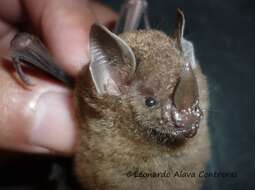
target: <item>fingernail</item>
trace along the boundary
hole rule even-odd
[[[75,124],[72,110],[71,99],[70,95],[66,93],[51,92],[47,92],[41,96],[37,104],[36,109],[36,118],[35,125],[31,132],[30,141],[34,147],[35,146],[41,147],[47,149],[53,152],[59,152],[66,153],[71,152],[74,146],[75,142]]]

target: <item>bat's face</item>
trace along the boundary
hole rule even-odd
[[[137,62],[137,66],[134,77],[129,85],[129,89],[128,94],[135,118],[140,128],[142,128],[151,138],[156,138],[157,142],[166,143],[173,142],[177,140],[183,140],[188,137],[192,137],[196,134],[202,115],[201,109],[199,108],[197,83],[193,72],[189,65],[185,60],[180,50],[176,46],[175,40],[164,34],[158,31],[146,30],[147,31],[132,32],[126,33],[121,36],[133,50]]]
[[[91,51],[92,59],[90,69],[91,74],[98,93],[103,94],[125,97],[123,102],[130,105],[129,107],[132,111],[137,128],[145,132],[146,135],[160,143],[171,143],[195,136],[201,119],[203,114],[199,106],[199,100],[197,82],[190,65],[184,57],[182,50],[178,47],[176,39],[168,36],[161,32],[152,30],[138,31],[124,33],[119,38],[102,26],[95,25],[92,29]]]

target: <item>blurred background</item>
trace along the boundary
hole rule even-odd
[[[186,20],[185,37],[194,43],[197,58],[209,82],[210,98],[211,105],[209,111],[209,120],[210,136],[212,143],[212,158],[208,164],[207,169],[210,171],[237,172],[237,178],[209,178],[204,181],[203,190],[254,189],[255,165],[255,115],[255,105],[252,101],[255,97],[254,81],[255,71],[255,2],[251,0],[194,0],[190,1],[186,0],[148,0],[149,4],[149,16],[153,28],[162,30],[170,34],[174,27],[175,15],[176,9],[179,8],[185,12]],[[29,155],[23,155],[0,153],[0,190],[10,190],[55,189],[55,185],[62,189],[69,189],[73,182],[72,178],[69,176],[71,163],[69,159],[61,158],[37,157]],[[100,0],[117,11],[119,11],[121,0]],[[56,172],[52,175],[52,167]],[[56,161],[59,165],[53,165]]]

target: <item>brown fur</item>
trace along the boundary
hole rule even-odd
[[[90,78],[88,71],[84,69],[80,74],[75,91],[75,101],[76,109],[81,127],[81,144],[75,158],[75,171],[80,181],[86,189],[97,190],[125,190],[132,189],[136,190],[145,189],[149,190],[190,189],[197,189],[201,183],[201,178],[197,177],[172,177],[176,171],[193,172],[198,176],[199,171],[204,170],[205,164],[209,156],[209,146],[207,122],[207,114],[205,113],[196,136],[179,145],[170,144],[166,145],[158,143],[150,138],[150,134],[146,134],[146,127],[151,126],[156,126],[158,122],[157,117],[160,111],[160,106],[156,107],[152,110],[144,107],[144,98],[148,95],[153,94],[161,103],[172,94],[184,63],[184,59],[180,51],[176,49],[174,40],[163,33],[155,30],[149,31],[143,31],[129,32],[121,35],[121,37],[132,49],[139,64],[131,86],[125,94],[119,97],[113,96],[98,96]],[[208,94],[206,81],[198,65],[194,71],[198,82],[200,107],[204,110],[208,108],[207,98]],[[141,172],[170,172],[172,176],[168,177],[127,177],[127,173],[131,171],[135,172],[138,167]]]

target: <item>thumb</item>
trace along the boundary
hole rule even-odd
[[[1,112],[0,123],[0,148],[30,152],[45,153],[49,153],[53,152],[63,154],[71,154],[75,149],[76,141],[76,120],[75,120],[72,102],[72,92],[42,74],[33,70],[33,76],[28,72],[29,76],[35,85],[29,89],[24,89],[10,73],[14,72],[9,62],[8,64],[0,64],[0,108]],[[88,38],[90,25],[94,22],[94,18],[91,13],[88,7],[88,1],[80,0],[76,0],[72,1],[68,0],[57,1],[45,0],[38,1],[30,0],[24,0],[23,2],[32,21],[37,30],[41,31],[46,43],[54,57],[57,59],[57,63],[71,75],[76,75],[82,65],[86,64],[88,60],[87,52],[88,50]],[[101,11],[95,11],[95,13],[106,14],[109,16],[103,18],[105,24],[107,17],[109,22],[117,16],[108,9],[97,4],[93,3],[91,7]]]

